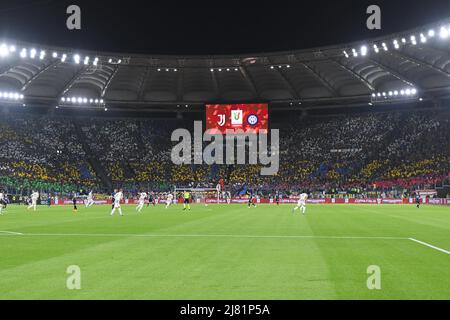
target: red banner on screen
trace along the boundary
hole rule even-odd
[[[206,129],[220,132],[220,133],[224,134],[226,130],[236,130],[240,129],[246,132],[254,132],[267,131],[269,118],[268,111],[268,104],[227,104],[225,105],[206,105]]]

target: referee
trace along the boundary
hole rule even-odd
[[[190,205],[190,203],[191,195],[189,191],[185,191],[183,195],[184,202],[183,205],[183,211],[187,210],[185,209],[191,210]]]

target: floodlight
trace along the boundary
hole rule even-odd
[[[367,54],[367,46],[362,46],[361,49],[361,54],[362,56],[366,56]]]
[[[9,55],[9,50],[6,44],[1,44],[0,47],[0,57],[5,57]]]
[[[440,37],[443,39],[447,39],[449,35],[449,32],[446,27],[441,27],[440,32]]]

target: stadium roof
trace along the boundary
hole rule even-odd
[[[346,105],[386,103],[416,99],[437,100],[450,94],[450,19],[413,30],[363,42],[289,52],[218,56],[172,56],[142,55],[79,51],[73,49],[41,46],[34,44],[11,41],[0,42],[0,101],[4,103],[19,103],[67,106],[104,107],[119,107],[158,110],[167,110],[187,105],[200,105],[207,103],[268,102],[279,106],[307,105]]]

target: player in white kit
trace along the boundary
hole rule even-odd
[[[31,203],[28,207],[27,210],[28,208],[28,210],[33,208],[33,211],[36,211],[37,203],[38,198],[39,200],[39,192],[35,191],[33,191],[33,192],[30,197],[31,197]]]
[[[123,216],[121,208],[121,201],[123,198],[123,191],[121,188],[116,194],[115,192],[114,199],[114,204],[113,208],[111,212],[111,216],[114,215],[116,208],[119,212],[120,216]]]
[[[302,212],[304,216],[306,212],[306,202],[308,198],[308,195],[306,193],[302,193],[299,197],[299,199],[297,205],[293,210],[293,212],[294,212],[299,209],[302,211]]]
[[[0,215],[2,215],[3,205],[4,207],[5,196],[3,192],[1,190],[0,192]]]
[[[165,207],[166,209],[172,204],[173,200],[173,194],[169,193],[166,200],[166,207]]]
[[[93,193],[94,192],[90,191],[87,197],[87,200],[85,205],[86,209],[87,207],[91,207],[94,203],[93,197]]]
[[[147,193],[145,192],[141,192],[139,195],[138,205],[137,205],[136,209],[138,212],[142,212],[141,211],[145,203],[145,199],[147,198]]]

